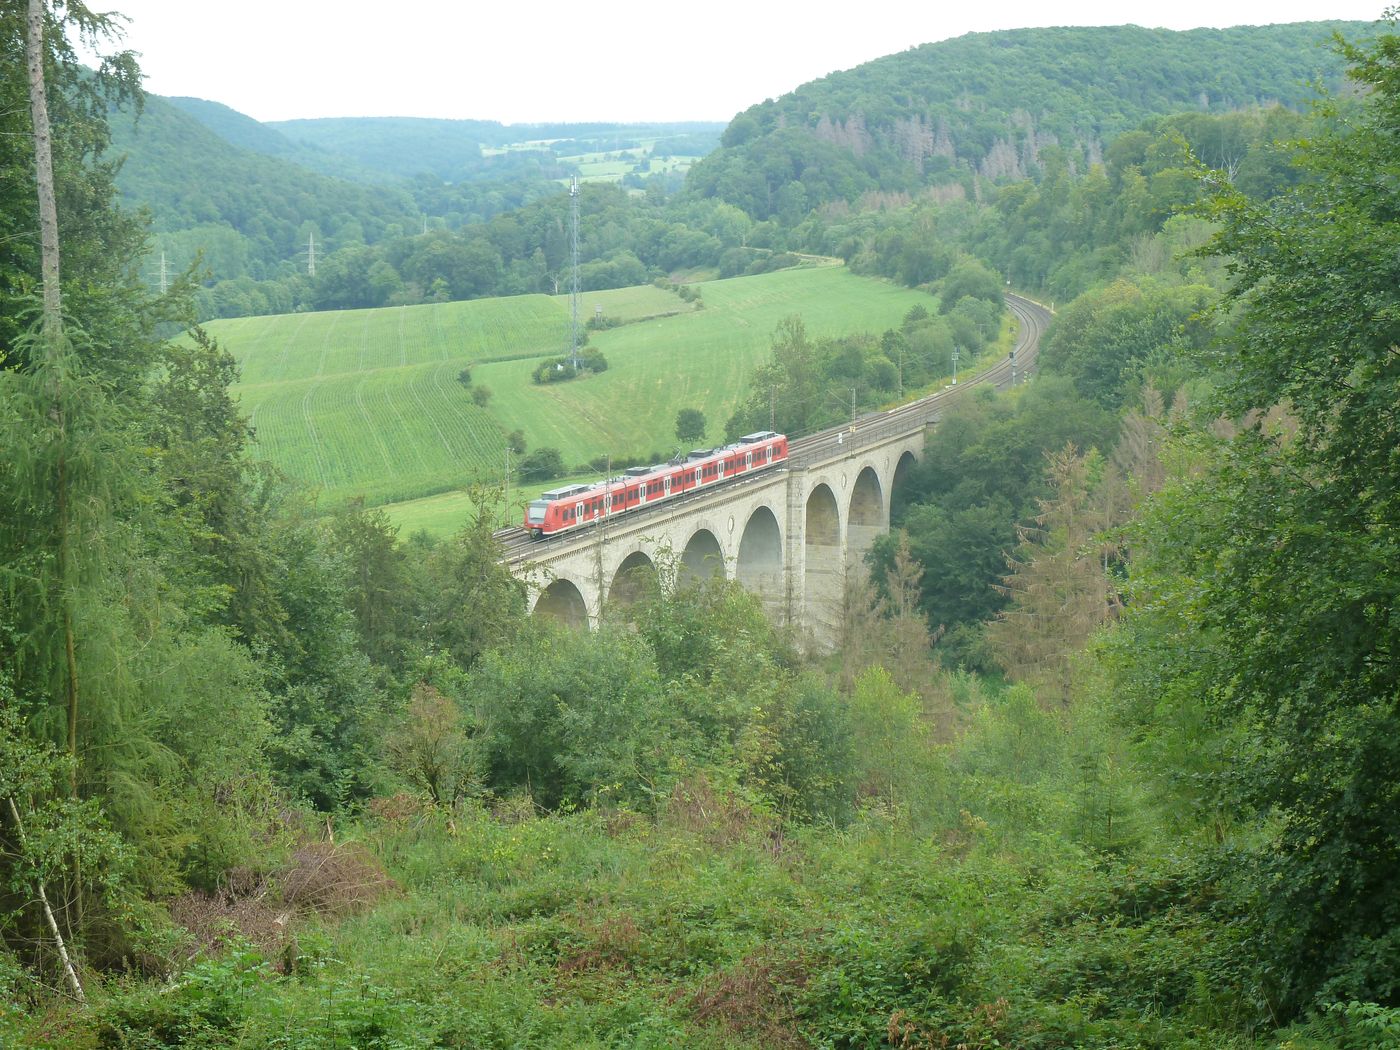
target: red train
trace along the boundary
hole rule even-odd
[[[544,492],[540,498],[528,504],[523,525],[536,538],[580,528],[623,513],[629,512],[775,465],[788,457],[787,437],[769,430],[743,436],[736,443],[719,448],[693,451],[683,460],[659,465],[630,468],[621,475],[591,484],[576,484]]]

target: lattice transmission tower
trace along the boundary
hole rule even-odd
[[[578,179],[576,175],[571,179],[570,192],[571,236],[571,336],[569,363],[576,370],[580,367],[579,282],[579,188]]]

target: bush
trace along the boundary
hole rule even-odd
[[[500,793],[523,789],[545,809],[605,797],[638,803],[646,797],[645,789],[660,773],[659,764],[671,749],[672,720],[663,708],[654,658],[637,634],[605,627],[590,635],[548,622],[531,622],[514,646],[486,654],[470,676],[468,695],[473,699],[488,787]]]
[[[608,366],[607,360],[601,352],[596,350],[585,350],[580,355],[578,369],[570,364],[567,358],[561,357],[546,360],[536,367],[532,373],[532,379],[537,384],[543,384],[566,381],[576,378],[581,372],[600,373],[607,370]]]
[[[538,480],[546,480],[562,476],[565,472],[562,455],[558,449],[550,447],[543,447],[523,457],[519,465],[519,476],[523,481]]]
[[[564,358],[554,358],[543,362],[532,371],[532,379],[537,385],[570,380],[576,377],[578,371]]]
[[[235,1045],[247,1023],[250,1004],[270,975],[270,968],[258,953],[246,945],[241,945],[220,960],[200,960],[170,986],[144,985],[130,995],[117,998],[104,1008],[96,1026],[96,1045],[101,1048],[141,1047],[156,1050],[167,1047]]]

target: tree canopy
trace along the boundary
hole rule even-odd
[[[1219,409],[1238,422],[1232,438],[1195,444],[1194,469],[1175,480],[1147,533],[1156,556],[1136,595],[1134,683],[1154,677],[1183,708],[1201,713],[1227,741],[1216,784],[1224,800],[1256,819],[1262,839],[1251,853],[1250,883],[1258,898],[1259,960],[1272,996],[1289,1012],[1335,998],[1399,1002],[1400,802],[1400,670],[1395,610],[1400,604],[1400,416],[1400,233],[1393,173],[1400,164],[1400,38],[1386,33],[1373,46],[1340,48],[1370,92],[1359,104],[1341,97],[1324,100],[1316,133],[1299,150],[1302,181],[1273,200],[1252,200],[1219,173],[1208,210],[1221,229],[1207,250],[1227,257],[1234,282],[1226,304],[1240,312],[1242,324],[1218,351]]]

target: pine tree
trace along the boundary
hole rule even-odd
[[[1042,501],[1034,526],[1018,528],[1019,546],[1007,559],[1010,570],[1000,587],[1011,603],[988,627],[988,642],[1011,679],[1033,684],[1042,703],[1063,706],[1071,701],[1074,660],[1092,634],[1113,616],[1120,603],[1104,567],[1112,546],[1098,537],[1104,522],[1092,504],[1089,483],[1092,460],[1070,446],[1049,456],[1048,470],[1054,494]]]

